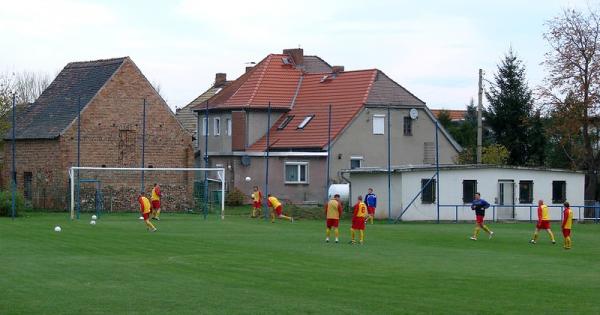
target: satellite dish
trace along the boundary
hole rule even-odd
[[[412,120],[416,120],[418,117],[418,113],[417,109],[414,108],[410,109],[409,114],[409,115]]]
[[[241,158],[241,162],[242,166],[249,166],[251,164],[251,160],[249,156],[247,155],[243,155]]]

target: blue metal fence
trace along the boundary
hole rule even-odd
[[[600,205],[591,206],[579,205],[572,205],[570,206],[574,213],[574,220],[583,221],[593,221],[596,223],[600,223]],[[492,214],[492,221],[497,222],[497,207],[508,208],[506,207],[514,208],[516,218],[516,211],[522,210],[524,211],[528,211],[529,215],[529,222],[532,222],[537,219],[537,205],[503,205],[493,204],[487,211],[491,210]],[[454,210],[454,222],[459,222],[458,214],[460,209],[471,206],[467,204],[440,204],[438,208],[443,210],[437,210],[437,216],[436,221],[439,222],[441,213],[439,212],[448,210],[450,211]],[[562,221],[564,206],[554,205],[548,205],[548,208],[553,209],[560,209],[561,219]],[[594,217],[585,217],[585,209],[594,209]]]

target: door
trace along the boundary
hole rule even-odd
[[[497,219],[500,220],[512,220],[515,218],[514,195],[514,189],[515,185],[513,180],[498,180],[498,196]]]

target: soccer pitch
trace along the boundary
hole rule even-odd
[[[490,224],[496,235],[491,241],[483,233],[478,242],[467,240],[474,227],[470,224],[403,223],[396,225],[383,224],[367,225],[365,246],[348,245],[350,221],[340,223],[341,244],[324,243],[324,222],[319,220],[278,221],[274,223],[238,216],[221,221],[213,216],[206,220],[197,215],[163,214],[156,233],[148,233],[137,214],[105,215],[93,226],[88,223],[90,215],[86,214],[78,221],[70,221],[65,213],[29,213],[15,220],[0,217],[0,314],[125,314],[237,314],[392,314],[421,313],[452,314],[600,314],[600,224],[575,224],[573,232],[573,250],[562,250],[559,224],[553,223],[558,244],[552,245],[544,233],[537,245],[528,244],[534,224]],[[63,232],[53,232],[53,226],[59,224]]]

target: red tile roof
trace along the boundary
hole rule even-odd
[[[291,111],[281,117],[272,127],[270,133],[270,149],[322,149],[327,145],[328,125],[328,105],[332,104],[332,123],[331,136],[333,140],[352,119],[362,107],[369,95],[370,90],[378,71],[373,69],[368,70],[341,72],[334,77],[330,74],[325,81],[321,82],[326,74],[305,74],[294,106]],[[266,147],[266,135],[250,147],[247,151],[264,151]],[[293,120],[282,130],[276,129],[287,115],[294,115]],[[315,115],[304,129],[297,129],[298,125],[309,115]]]
[[[448,113],[452,121],[459,121],[464,120],[467,113],[467,111],[465,110],[456,110],[436,109],[431,109],[432,113],[434,114],[436,118],[439,118],[439,114],[443,111],[449,112]]]

